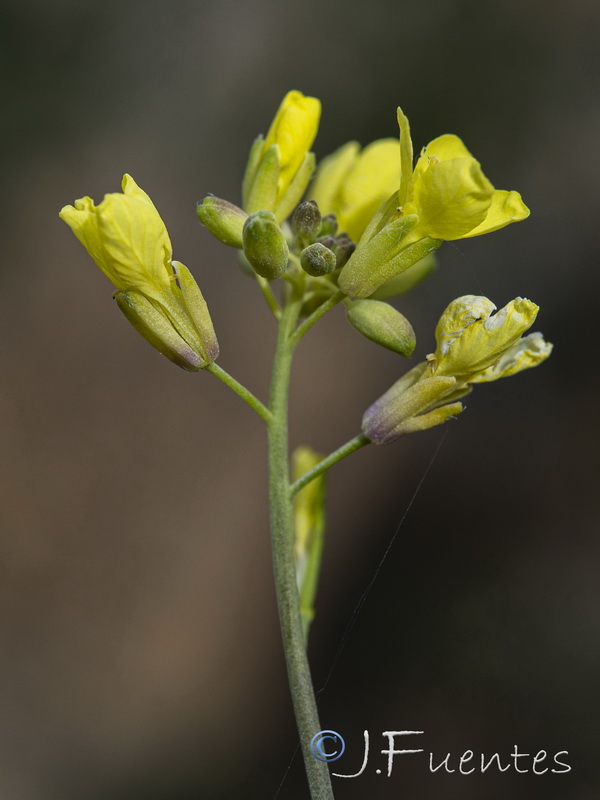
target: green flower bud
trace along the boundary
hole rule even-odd
[[[338,222],[335,214],[331,213],[326,215],[322,219],[322,224],[320,234],[322,236],[329,235],[327,234],[333,235],[337,232]]]
[[[301,252],[300,261],[302,268],[310,275],[314,277],[321,277],[331,272],[336,269],[337,261],[335,253],[323,244],[318,242],[307,247]]]
[[[297,206],[293,214],[291,221],[292,230],[302,241],[311,242],[319,235],[321,229],[322,221],[321,215],[316,201],[309,200],[302,203]]]
[[[416,337],[411,324],[402,314],[390,305],[384,302],[368,299],[347,302],[346,316],[352,326],[368,339],[405,357],[411,356],[416,344]]]
[[[197,214],[201,222],[218,240],[227,245],[241,249],[243,247],[242,234],[244,223],[248,215],[238,207],[213,195],[209,195],[197,207]]]
[[[347,262],[356,249],[356,245],[347,234],[343,233],[337,237],[335,249],[337,260],[337,268],[339,269],[343,267]]]
[[[273,280],[282,276],[287,269],[289,257],[289,251],[286,239],[278,224],[272,211],[260,210],[248,217],[243,228],[243,247],[245,255],[256,272],[261,276],[269,280]]]

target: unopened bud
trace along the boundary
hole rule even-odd
[[[227,245],[242,249],[243,244],[242,235],[244,223],[247,218],[246,213],[237,206],[215,196],[209,194],[197,208],[197,214],[201,222],[218,240]]]
[[[411,355],[416,345],[416,337],[411,324],[401,313],[387,303],[374,300],[367,299],[349,302],[346,311],[347,318],[353,327],[368,339],[403,356],[407,357]]]
[[[243,246],[245,255],[256,272],[261,276],[269,280],[273,280],[282,276],[287,269],[289,257],[289,251],[286,239],[278,224],[273,212],[266,210],[260,210],[248,217],[243,228]]]
[[[328,214],[324,216],[323,215],[320,233],[321,236],[329,235],[327,234],[333,235],[337,232],[338,224],[335,214]]]
[[[337,265],[337,261],[335,253],[323,244],[318,242],[307,247],[301,252],[300,259],[302,268],[310,275],[314,277],[321,277],[335,270]]]
[[[356,245],[347,234],[343,233],[338,236],[335,249],[337,260],[337,267],[338,269],[344,266],[356,249]]]
[[[312,200],[300,203],[296,208],[293,214],[291,221],[292,228],[295,234],[303,241],[312,242],[319,234],[321,229],[322,219],[317,203]]]

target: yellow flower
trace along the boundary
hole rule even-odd
[[[357,142],[349,142],[327,157],[320,163],[314,183],[309,193],[310,198],[315,200],[323,214],[334,213],[338,221],[339,230],[346,232],[354,242],[358,242],[368,223],[380,206],[397,187],[400,170],[400,156],[397,139],[381,139],[371,143],[360,152],[360,147]]]
[[[437,426],[465,410],[459,400],[472,390],[472,384],[492,381],[515,374],[525,369],[536,366],[549,357],[553,345],[546,342],[539,332],[522,337],[535,320],[539,307],[527,299],[516,298],[494,315],[495,305],[486,297],[468,295],[455,299],[444,311],[436,328],[437,347],[435,353],[404,375],[364,413],[361,432],[377,445],[389,443],[404,435]]]
[[[469,152],[459,137],[451,134],[445,134],[433,140],[422,151],[413,172],[412,163],[413,150],[408,120],[402,111],[398,108],[398,121],[400,129],[401,167],[401,181],[398,198],[398,203],[404,214],[417,214],[418,222],[410,237],[414,242],[419,238],[430,237],[434,239],[451,240],[476,236],[497,230],[511,223],[527,218],[530,212],[523,202],[519,193],[514,191],[496,190],[484,174],[479,163]]]
[[[539,363],[549,356],[552,347],[537,334],[522,339],[523,334],[531,327],[540,308],[527,299],[517,297],[494,315],[495,305],[486,297],[468,295],[456,299],[444,311],[436,328],[437,347],[435,353],[429,356],[430,374],[438,376],[452,376],[465,383],[485,382],[510,375]]]
[[[413,170],[413,149],[408,120],[398,108],[398,121],[400,129],[400,185],[374,215],[366,227],[356,250],[340,274],[338,284],[348,296],[368,297],[386,282],[405,271],[439,247],[443,241],[471,237],[497,230],[509,224],[526,218],[530,213],[518,193],[513,191],[495,190],[478,163],[457,136],[446,134],[434,140],[424,148]]]
[[[300,91],[290,91],[284,98],[271,124],[266,138],[258,137],[251,148],[243,184],[243,209],[249,214],[262,210],[273,210],[278,220],[284,220],[299,202],[314,172],[315,162],[314,154],[309,151],[315,139],[320,119],[321,105],[319,99],[304,96]]]
[[[129,320],[155,348],[185,369],[196,370],[214,361],[218,354],[218,345],[208,310],[198,287],[186,267],[172,258],[172,247],[165,225],[148,195],[126,173],[122,182],[123,193],[107,194],[97,207],[91,197],[84,197],[63,208],[59,215],[69,226],[96,263],[117,289],[116,299]]]

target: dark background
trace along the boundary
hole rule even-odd
[[[417,361],[433,348],[433,327],[445,304],[462,293],[486,294],[500,306],[519,294],[541,304],[537,328],[556,346],[550,362],[513,379],[477,388],[460,420],[385,448],[365,448],[331,474],[328,539],[310,653],[317,688],[336,665],[321,699],[322,724],[345,735],[349,751],[335,772],[357,771],[364,728],[371,733],[371,762],[362,777],[334,783],[337,798],[589,799],[598,797],[599,562],[597,497],[599,137],[598,85],[600,9],[596,0],[475,2],[471,0],[250,2],[7,2],[0,12],[2,75],[2,332],[1,443],[2,541],[0,692],[0,796],[9,800],[273,798],[297,743],[278,633],[268,542],[264,430],[252,412],[208,374],[188,375],[161,358],[132,331],[111,300],[111,287],[56,214],[76,197],[118,190],[122,173],[128,170],[154,200],[170,231],[176,256],[196,273],[221,340],[221,365],[265,397],[274,326],[254,285],[237,270],[234,254],[212,239],[195,218],[195,203],[210,191],[236,202],[248,146],[267,127],[283,94],[292,87],[322,98],[323,116],[316,151],[320,158],[350,138],[362,142],[396,134],[395,108],[400,103],[411,120],[416,149],[444,131],[461,134],[496,187],[520,190],[533,213],[528,221],[491,235],[442,246],[437,274],[398,304],[418,331]],[[356,433],[361,414],[406,366],[362,339],[336,310],[302,343],[293,380],[292,440],[329,451]],[[501,753],[569,750],[570,774],[429,774],[425,756],[399,757],[392,778],[375,775],[384,766],[382,730],[425,730],[417,745],[441,760],[447,752]],[[300,765],[296,758],[279,797],[307,798]],[[413,497],[408,513],[358,616],[352,616]]]

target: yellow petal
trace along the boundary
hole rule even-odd
[[[513,222],[524,220],[529,216],[530,212],[526,205],[523,202],[519,193],[515,191],[495,190],[492,196],[492,200],[485,219],[475,228],[465,235],[465,238],[476,236],[495,231]]]
[[[453,134],[444,134],[431,141],[421,152],[415,168],[415,177],[425,171],[432,159],[436,159],[439,161],[446,161],[455,158],[474,158],[468,150],[460,138]]]
[[[400,155],[397,141],[392,139],[374,141],[362,151],[350,169],[341,188],[340,205],[338,221],[340,230],[347,232],[353,241],[358,242],[368,223],[381,205],[397,187],[400,170]]]
[[[316,136],[320,117],[321,105],[318,99],[311,97],[306,97],[298,91],[290,91],[284,98],[273,120],[263,146],[263,155],[274,143],[279,146],[280,158],[279,194],[283,193],[291,181],[303,160],[306,153],[312,145]]]
[[[462,238],[483,222],[489,210],[494,189],[492,185],[483,173],[478,162],[471,157],[460,157],[442,161],[432,160],[415,180],[413,204],[420,220],[419,227],[423,234],[436,239],[449,240]]]
[[[498,361],[492,366],[480,373],[469,378],[469,383],[489,382],[516,374],[521,371],[538,365],[548,358],[552,351],[553,345],[545,341],[541,333],[537,332],[522,338],[512,347],[503,352]]]
[[[135,288],[144,293],[155,297],[171,284],[170,276],[172,272],[170,265],[172,250],[170,240],[163,222],[153,204],[147,199],[131,194],[127,195],[115,193],[107,195],[97,209],[98,225],[105,259],[110,268],[111,279],[116,287],[123,290]]]
[[[58,216],[68,224],[75,235],[96,263],[108,278],[112,280],[110,271],[106,264],[97,222],[96,209],[92,199],[87,196],[74,201],[74,206],[68,205],[62,208]]]
[[[135,289],[157,299],[167,290],[171,294],[171,243],[164,224],[150,198],[129,175],[123,177],[123,193],[107,194],[99,205],[95,206],[91,198],[87,197],[76,200],[74,206],[64,206],[59,215],[70,227],[96,263],[117,289],[124,291]]]
[[[316,201],[322,214],[339,214],[340,206],[339,192],[361,148],[357,142],[352,141],[347,143],[325,158],[320,163],[312,186],[308,194],[309,198]]]
[[[535,320],[540,307],[527,299],[518,297],[509,303],[494,315],[490,314],[494,306],[486,297],[466,296],[453,301],[443,314],[436,330],[439,342],[434,361],[434,375],[450,375],[468,382],[472,377],[494,365],[504,352],[516,344],[525,331],[529,329]],[[465,326],[452,332],[452,324],[459,325]]]

